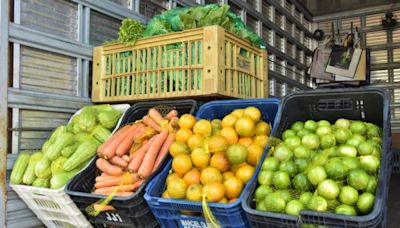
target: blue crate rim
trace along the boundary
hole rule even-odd
[[[197,117],[202,114],[202,110],[207,108],[211,106],[220,105],[232,105],[232,101],[239,101],[241,102],[236,104],[241,106],[248,105],[261,104],[261,105],[266,103],[271,104],[275,104],[279,107],[281,102],[280,99],[274,98],[260,98],[256,99],[243,99],[225,100],[221,100],[211,101],[201,106],[196,115],[196,119]],[[155,183],[150,182],[146,188],[144,197],[149,205],[157,205],[152,201],[156,198],[157,202],[168,204],[180,204],[184,205],[202,207],[201,202],[184,200],[174,199],[166,199],[159,197],[148,196],[148,193]],[[235,202],[229,204],[219,203],[208,203],[210,209],[214,208],[225,209],[235,209],[239,206],[240,207],[241,202],[245,194],[248,190],[250,186],[258,176],[253,175],[251,179],[246,184],[240,195]],[[167,172],[171,169],[172,159],[171,159],[166,166],[153,180],[157,179],[166,172]],[[260,163],[256,166],[255,174],[259,168],[260,169],[262,164]],[[266,147],[263,152],[263,158],[266,154]],[[273,121],[277,120],[276,115]]]
[[[192,105],[190,112],[194,114],[197,109],[197,102],[192,99],[183,99],[179,100],[170,100],[152,101],[140,102],[136,103],[129,108],[124,114],[123,118],[128,117],[133,112],[141,109],[155,107],[159,105],[176,106],[182,103],[188,104]],[[105,199],[109,196],[105,195],[102,195],[84,192],[79,192],[70,190],[70,184],[75,177],[77,177],[92,165],[91,163],[95,163],[98,157],[97,155],[95,158],[93,158],[89,165],[73,178],[67,183],[65,190],[68,195],[80,197],[88,197],[96,199]],[[146,179],[146,180],[141,186],[133,195],[125,197],[121,196],[114,196],[111,201],[121,201],[130,200],[135,198],[139,195],[144,193],[146,187],[152,179],[156,177],[159,172],[160,174],[163,170],[162,164],[150,177]],[[170,157],[171,156],[166,156],[161,163],[165,165]],[[118,129],[122,127],[127,124],[120,125]]]
[[[372,211],[368,215],[355,216],[351,216],[336,214],[329,212],[317,212],[309,210],[305,210],[301,212],[301,216],[299,217],[288,215],[284,213],[276,213],[264,211],[259,211],[252,208],[247,205],[247,200],[250,196],[250,191],[246,191],[246,198],[242,198],[242,206],[246,213],[250,213],[254,216],[264,216],[279,219],[285,219],[299,223],[304,216],[324,217],[326,219],[335,219],[353,222],[369,222],[382,216],[381,211],[377,205],[386,203],[384,199],[377,199],[378,194],[385,196],[385,189],[388,188],[387,183],[388,180],[382,180],[383,176],[380,174],[383,172],[390,172],[391,168],[390,164],[391,154],[391,149],[389,148],[389,142],[383,143],[382,146],[382,151],[386,151],[385,156],[381,158],[382,164],[379,171],[380,175],[379,176],[378,186],[382,185],[383,187],[377,189],[375,196],[375,203]],[[276,121],[280,122],[282,115],[283,108],[287,101],[295,97],[302,96],[314,96],[324,94],[329,94],[341,92],[352,94],[350,93],[356,94],[370,92],[381,93],[383,100],[383,126],[382,127],[384,131],[382,138],[390,138],[390,115],[388,93],[386,90],[380,88],[364,87],[365,88],[347,89],[320,89],[294,92],[284,97],[275,118]],[[271,133],[273,137],[276,133],[279,124],[276,124]],[[251,187],[255,187],[258,183],[254,182]],[[256,174],[258,176],[259,169]],[[265,148],[269,150],[269,147]],[[386,168],[388,170],[382,170]]]

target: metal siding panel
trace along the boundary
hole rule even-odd
[[[380,51],[375,51],[371,52],[371,64],[376,64],[387,63],[388,61],[388,59],[387,50],[382,50]]]
[[[272,30],[264,26],[263,25],[262,33],[262,37],[265,42],[271,45],[273,45],[272,42],[273,38],[272,40],[273,33]]]
[[[258,21],[257,19],[253,17],[248,14],[247,14],[246,18],[246,22],[247,26],[248,26],[255,32],[259,31],[258,30]]]
[[[387,82],[389,81],[388,78],[388,70],[378,70],[374,71],[371,71],[371,83],[383,82]]]
[[[128,8],[130,8],[131,4],[131,0],[106,0],[112,2],[125,7]]]
[[[44,51],[23,46],[21,46],[20,64],[20,88],[23,89],[41,92],[66,95],[77,95],[77,63],[76,59],[58,54]]]
[[[95,11],[91,11],[90,26],[90,36],[89,43],[94,46],[97,46],[102,44],[103,42],[112,40],[118,37],[118,33],[121,22],[120,20],[104,15]]]
[[[150,0],[144,1],[142,0],[141,2],[140,0],[139,13],[145,16],[146,17],[150,18],[156,15],[160,14],[160,13],[168,8],[169,1],[148,1]]]
[[[271,19],[271,15],[272,15],[271,13],[272,9],[271,5],[266,1],[262,1],[262,13],[266,18]]]
[[[72,114],[68,113],[50,112],[42,111],[24,110],[20,110],[20,117],[21,121],[19,126],[20,128],[20,141],[19,150],[31,150],[40,149],[45,140],[49,137],[52,131],[57,127],[61,125],[65,125],[69,120]]]
[[[356,18],[350,18],[342,19],[341,24],[341,30],[349,30],[351,27],[351,21],[353,24],[353,28],[354,30],[356,26],[357,27],[360,28],[361,22],[360,23],[360,18],[358,17],[354,17]]]
[[[73,40],[78,40],[78,5],[67,1],[57,0],[22,0],[21,3],[21,24],[27,27],[43,32],[59,36],[69,38]]]
[[[399,28],[394,30],[393,29],[392,38],[393,36],[392,40],[393,38],[393,43],[400,43],[400,30]]]
[[[393,77],[393,81],[396,82],[400,82],[400,68],[398,69],[394,69],[393,72],[394,76]]]
[[[400,62],[400,49],[393,49],[393,62]]]
[[[384,14],[382,13],[378,14],[376,14],[368,15],[366,17],[366,25],[367,27],[376,26],[380,26],[382,22],[382,18],[384,18]]]
[[[386,31],[378,31],[374,32],[370,32],[366,33],[366,36],[367,46],[376,45],[385,44],[387,41],[387,35]]]

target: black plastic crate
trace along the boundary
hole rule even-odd
[[[92,224],[98,227],[147,227],[149,228],[156,227],[158,224],[144,198],[144,191],[147,184],[153,177],[161,171],[170,159],[169,155],[164,160],[160,166],[132,196],[128,197],[115,197],[110,201],[109,205],[113,206],[116,210],[102,213],[95,217],[89,215],[85,212],[85,208],[99,200],[107,198],[107,196],[91,194],[95,182],[95,178],[100,174],[95,165],[96,159],[93,159],[91,163],[86,169],[76,176],[67,184],[66,189],[67,193],[78,207],[85,215]],[[174,109],[178,111],[179,115],[186,113],[195,114],[197,107],[197,102],[194,100],[173,100],[169,101],[162,101],[144,102],[138,103],[129,108],[124,115],[119,128],[141,118],[147,114],[149,108],[155,107],[159,110],[161,114],[167,114],[170,110]]]
[[[364,88],[360,89],[328,89],[296,92],[289,95],[284,98],[277,115],[277,122],[278,126],[272,131],[272,136],[280,138],[282,133],[296,121],[304,121],[311,119],[318,121],[324,119],[330,121],[331,123],[340,118],[355,119],[371,122],[383,128],[383,136],[381,166],[379,172],[378,186],[375,196],[375,204],[373,209],[370,214],[362,216],[353,216],[339,215],[329,212],[318,212],[307,210],[302,211],[300,217],[296,217],[281,213],[276,213],[254,210],[255,206],[253,201],[253,197],[255,190],[259,185],[257,181],[253,183],[242,202],[242,205],[250,222],[253,227],[299,227],[306,224],[321,225],[331,227],[379,227],[385,223],[385,216],[387,204],[388,190],[392,166],[391,161],[392,154],[390,148],[391,133],[390,124],[389,97],[385,90],[374,88]]]

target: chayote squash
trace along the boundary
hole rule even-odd
[[[65,132],[61,134],[57,139],[49,148],[46,154],[45,155],[49,160],[53,161],[59,157],[62,149],[74,143],[75,141],[74,135],[70,133],[66,132]]]
[[[52,177],[50,181],[50,185],[52,189],[58,189],[62,187],[73,177],[79,172],[79,169],[74,169],[74,170],[67,172],[61,172],[53,176]]]
[[[77,142],[73,144],[66,147],[62,149],[61,154],[63,157],[67,157],[67,158],[71,156],[76,150],[79,145],[79,143]]]
[[[39,151],[31,155],[28,166],[25,172],[23,177],[22,182],[27,185],[31,185],[35,179],[36,177],[35,172],[35,168],[38,162],[42,159],[43,155],[43,153]]]
[[[90,159],[91,158],[95,155],[96,155],[96,151],[98,147],[98,142],[97,144],[94,140],[90,140],[82,143],[81,143],[73,155],[70,157],[68,159],[64,164],[63,166],[63,170],[68,171],[70,171],[78,167],[83,163]]]
[[[19,154],[14,164],[11,174],[10,178],[10,182],[13,184],[20,184],[22,181],[24,173],[28,166],[30,158],[30,154],[28,152],[24,151]]]
[[[68,160],[66,157],[61,157],[63,156],[59,157],[51,163],[51,172],[52,176],[53,176],[61,172],[62,172],[62,168],[64,163]]]
[[[48,178],[37,178],[37,180],[36,178],[32,184],[33,187],[37,187],[48,188],[50,187],[50,183]]]
[[[103,111],[98,114],[98,118],[100,125],[108,129],[114,129],[121,116],[122,113],[116,110],[111,110],[113,111]]]
[[[43,155],[42,159],[39,160],[35,167],[35,175],[38,177],[42,177],[47,175],[46,171],[49,170],[51,175],[51,168],[50,170],[51,162],[51,161]]]
[[[109,130],[105,128],[100,125],[97,125],[93,130],[91,133],[92,137],[99,141],[101,143],[105,142],[109,137],[110,137],[111,133]]]

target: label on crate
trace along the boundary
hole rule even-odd
[[[180,220],[180,222],[183,228],[212,228],[208,226],[206,222],[201,221],[189,220]]]
[[[121,217],[118,213],[110,212],[105,212],[104,214],[106,219],[109,221],[114,222],[118,222],[122,223],[123,221]]]
[[[250,71],[250,61],[244,58],[238,57],[237,58],[237,66],[243,70],[248,71]]]

